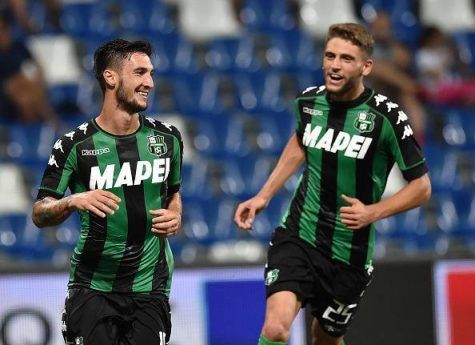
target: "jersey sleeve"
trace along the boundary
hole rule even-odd
[[[171,161],[170,173],[168,179],[168,194],[170,195],[179,191],[181,184],[181,177],[183,154],[183,144],[182,137],[179,131],[174,127],[172,127],[172,131],[174,138],[174,144],[173,155]]]
[[[406,114],[402,110],[398,110],[386,118],[387,134],[387,138],[389,145],[389,153],[397,163],[405,179],[408,181],[418,178],[428,172],[428,169],[421,149],[413,134],[413,131]]]
[[[42,178],[37,197],[37,200],[50,196],[58,199],[63,197],[69,185],[76,168],[76,164],[75,153],[69,139],[64,136],[55,142]]]
[[[302,123],[301,112],[299,99],[297,98],[295,101],[295,114],[297,123],[295,132],[300,143],[302,142],[304,131]]]

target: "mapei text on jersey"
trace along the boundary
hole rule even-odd
[[[324,134],[320,138],[323,128],[320,126],[315,126],[312,130],[312,124],[306,124],[305,132],[303,136],[303,145],[323,150],[334,153],[338,151],[344,151],[344,156],[360,159],[364,158],[372,142],[373,138],[359,135],[351,135],[345,132],[339,130],[335,137],[335,130],[332,128],[328,128]]]
[[[112,164],[107,165],[103,172],[101,173],[99,166],[92,166],[91,171],[89,185],[90,190],[99,189],[109,189],[113,187],[120,187],[124,185],[130,186],[135,185],[140,185],[142,181],[152,178],[152,183],[163,183],[167,178],[170,171],[170,158],[160,158],[158,159],[154,159],[152,164],[150,161],[137,161],[135,171],[133,174],[130,162],[124,162],[121,167],[116,179],[114,180],[116,165]]]

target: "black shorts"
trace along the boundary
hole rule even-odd
[[[85,288],[69,288],[62,317],[62,329],[64,339],[67,345],[141,345],[145,344],[156,345],[164,345],[168,344],[171,331],[171,319],[169,303],[167,297],[162,295],[105,293]]]
[[[298,234],[283,228],[277,228],[273,234],[269,250],[265,272],[266,293],[267,297],[278,291],[291,291],[295,293],[303,306],[310,305],[312,314],[319,322],[321,327],[330,335],[336,337],[344,335],[354,316],[366,287],[370,284],[372,277],[371,271],[363,268],[355,268],[337,260],[330,259],[323,255],[314,247],[298,237]]]

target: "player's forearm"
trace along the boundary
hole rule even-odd
[[[411,181],[407,185],[394,195],[373,205],[375,209],[377,220],[382,219],[407,210],[420,206],[430,199],[431,193],[431,185],[430,180],[427,174],[426,174],[421,177]]]
[[[179,192],[176,192],[170,196],[168,200],[168,204],[167,209],[168,209],[177,213],[181,216],[182,214],[182,202],[181,197]]]
[[[294,134],[289,140],[280,157],[276,166],[264,185],[257,195],[269,201],[282,187],[289,178],[298,170],[305,158],[303,150],[299,144],[296,134]]]
[[[58,200],[51,197],[46,197],[38,201],[33,205],[32,219],[34,223],[37,227],[53,226],[62,223],[74,210],[71,206],[71,197],[66,197]]]

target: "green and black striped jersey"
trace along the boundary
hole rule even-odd
[[[281,221],[282,227],[298,232],[300,238],[308,242],[329,257],[357,267],[367,267],[371,266],[375,237],[374,224],[356,231],[349,229],[341,222],[340,207],[348,205],[342,200],[341,194],[356,198],[366,204],[371,204],[379,201],[385,188],[388,174],[396,161],[406,180],[410,181],[425,174],[427,169],[421,150],[415,139],[406,114],[393,102],[385,96],[368,89],[356,100],[345,102],[333,102],[328,99],[325,86],[309,88],[299,95],[295,101],[298,120],[296,134],[305,152],[306,164],[297,188],[288,208]]]
[[[180,190],[183,146],[180,133],[175,127],[148,117],[140,116],[140,127],[134,134],[123,136],[112,135],[101,129],[94,120],[82,124],[73,131],[67,133],[55,143],[39,189],[38,200],[47,196],[62,198],[69,187],[72,194],[97,189],[109,190],[120,198],[119,209],[112,215],[102,218],[85,211],[79,211],[81,227],[80,238],[72,253],[69,286],[80,286],[106,292],[143,293],[163,293],[169,295],[171,281],[173,270],[173,257],[167,240],[158,238],[151,231],[152,217],[148,211],[166,207],[167,198]]]

